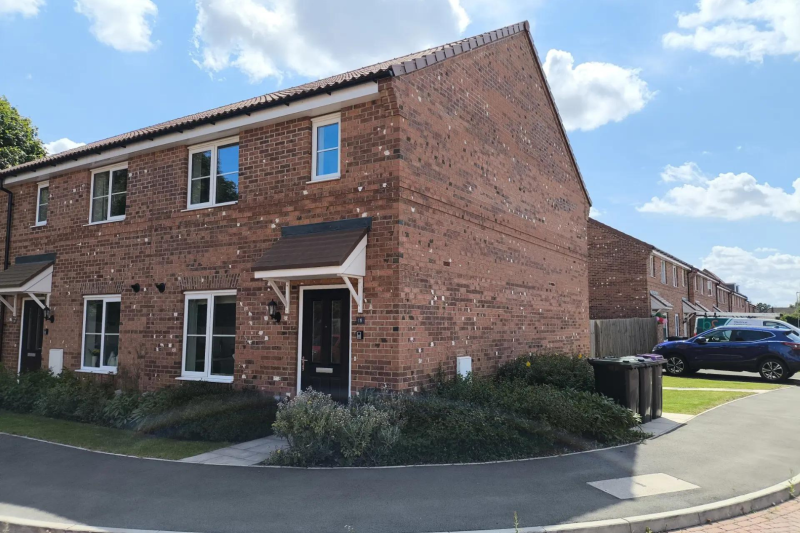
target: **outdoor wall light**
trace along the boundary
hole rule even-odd
[[[131,285],[131,289],[132,289],[134,293],[138,293],[140,291],[141,287],[139,283],[136,283]]]
[[[281,319],[281,313],[277,309],[277,303],[273,300],[268,303],[268,315],[275,320],[276,323],[279,323]]]
[[[164,283],[156,283],[155,286],[160,293],[162,293],[164,292],[166,288],[166,284]]]
[[[44,308],[44,319],[52,323],[54,322],[54,315],[53,315],[51,310],[49,306]]]

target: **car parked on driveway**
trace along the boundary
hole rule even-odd
[[[768,327],[740,327],[718,327],[685,340],[664,342],[654,347],[653,352],[665,356],[667,373],[677,376],[685,376],[702,369],[708,369],[732,371],[757,371],[765,381],[776,382],[787,380],[800,369],[800,335],[791,330]]]

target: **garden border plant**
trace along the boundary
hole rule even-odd
[[[553,354],[524,356],[506,363],[491,377],[468,376],[447,378],[441,370],[430,387],[418,395],[363,391],[346,405],[334,403],[329,396],[310,390],[279,405],[274,427],[277,434],[287,438],[289,447],[272,455],[269,464],[300,466],[366,466],[496,461],[545,456],[642,441],[647,435],[640,429],[640,416],[594,391],[593,369],[583,357]]]
[[[255,391],[234,389],[225,385],[205,383],[185,383],[151,392],[139,392],[130,388],[118,389],[110,382],[81,376],[67,369],[57,376],[48,371],[29,372],[18,375],[0,367],[0,409],[122,429],[131,429],[145,434],[184,440],[241,442],[271,435],[277,404],[274,398]]]

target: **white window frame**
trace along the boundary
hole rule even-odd
[[[342,147],[341,138],[342,132],[341,113],[333,114],[312,118],[312,169],[310,182],[318,182],[339,179],[341,176],[342,154]],[[325,126],[338,123],[338,138],[337,142],[338,154],[338,160],[337,171],[334,173],[317,176],[317,131],[319,127]]]
[[[185,293],[182,359],[181,364],[181,375],[178,380],[215,382],[220,383],[232,383],[234,376],[215,375],[211,374],[211,353],[213,342],[213,320],[216,296],[237,296],[237,290],[233,290],[194,291]],[[197,300],[204,299],[208,300],[205,339],[206,337],[205,367],[203,372],[186,372],[186,360],[189,304],[190,300]],[[232,335],[236,340],[237,334]],[[230,335],[217,335],[221,336],[232,336]]]
[[[661,262],[661,281],[663,284],[667,284],[666,263],[666,261],[662,259]]]
[[[104,350],[106,319],[106,308],[108,303],[121,302],[121,295],[85,295],[84,299],[82,327],[81,336],[82,334],[82,340],[80,356],[80,372],[111,374],[116,374],[118,366],[102,366],[102,358]],[[100,361],[101,365],[97,367],[85,367],[84,360],[86,336],[86,320],[88,309],[87,303],[90,301],[101,300],[103,303],[101,322],[101,332]],[[121,338],[121,331],[116,335]],[[117,356],[119,365],[119,350]]]
[[[90,225],[109,223],[125,220],[126,215],[112,217],[110,216],[112,203],[111,199],[113,187],[113,175],[114,171],[120,170],[128,168],[128,161],[114,165],[93,169],[92,168],[90,182],[90,194],[89,201],[90,205],[89,222]],[[106,215],[106,220],[92,221],[93,216],[94,194],[94,185],[95,175],[106,171],[109,172],[109,200]],[[127,186],[126,184],[126,213],[127,215]]]
[[[44,181],[39,183],[37,188],[36,203],[35,226],[45,226],[47,223],[47,217],[43,220],[39,220],[39,213],[41,205],[41,195],[42,189],[47,188],[49,189],[49,181]],[[49,201],[48,197],[48,219],[49,217]]]
[[[681,269],[681,277],[682,287],[686,287],[687,283],[687,272],[685,269]]]
[[[711,280],[707,280],[707,284],[708,294],[709,296],[713,296],[713,283]]]
[[[680,336],[680,319],[678,314],[677,313],[674,315],[675,321],[675,325],[674,323],[675,331],[675,337]]]
[[[672,267],[673,285],[674,287],[678,287],[678,278],[677,273],[678,275],[678,269],[676,265],[673,265]]]
[[[655,256],[651,255],[650,258],[650,276],[654,278],[655,278],[656,274],[655,261]]]
[[[187,210],[203,209],[207,208],[234,205],[238,203],[238,199],[234,201],[215,203],[216,197],[217,167],[218,149],[223,146],[233,144],[239,144],[239,136],[234,136],[198,145],[190,146],[189,151],[187,189]],[[204,203],[191,204],[192,167],[192,156],[197,153],[206,151],[211,151],[209,195],[209,201]],[[237,174],[241,175],[239,166],[237,169]]]

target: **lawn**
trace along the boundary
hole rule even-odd
[[[734,389],[757,390],[773,390],[781,387],[784,385],[764,382],[747,382],[693,378],[664,376],[663,381],[663,387],[696,388],[721,388]]]
[[[223,447],[229,444],[224,442],[209,442],[185,441],[153,437],[132,431],[116,429],[76,422],[54,419],[28,414],[20,414],[7,411],[0,411],[0,432],[36,438],[52,442],[76,446],[92,450],[144,457],[167,459],[181,459]]]
[[[695,415],[717,406],[734,400],[752,395],[755,393],[741,392],[699,391],[685,391],[663,390],[663,411],[667,413],[675,413]]]

